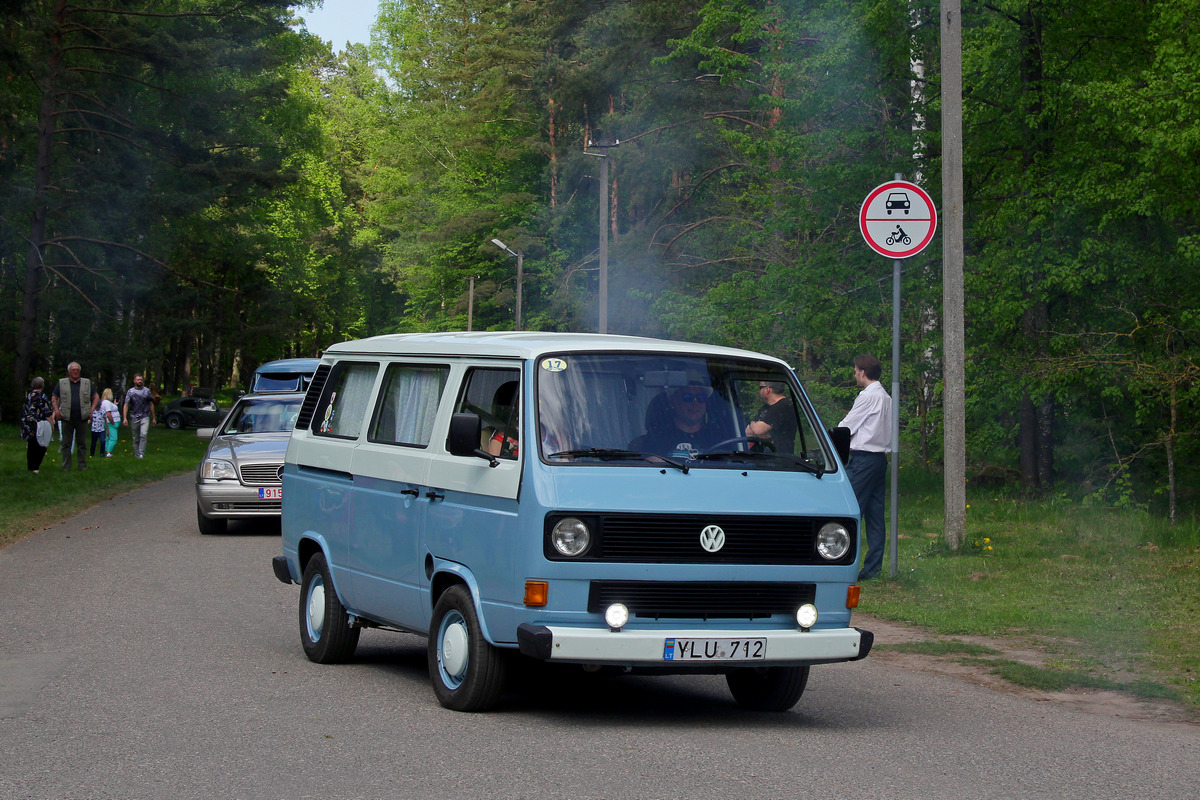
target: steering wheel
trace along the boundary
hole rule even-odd
[[[770,440],[755,436],[742,436],[723,440],[703,451],[707,454],[716,452],[730,445],[742,443],[750,444],[752,449],[756,447],[760,449],[767,448],[772,452],[777,450],[776,445]]]

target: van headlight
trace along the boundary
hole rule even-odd
[[[217,459],[205,459],[200,466],[200,478],[203,480],[237,480],[238,476],[234,465],[228,461]]]
[[[817,550],[821,557],[830,561],[835,561],[842,558],[848,552],[851,543],[849,533],[845,527],[839,523],[829,522],[821,527],[817,536]]]
[[[554,524],[551,533],[551,542],[556,551],[564,556],[573,557],[581,555],[587,551],[591,542],[591,533],[587,525],[581,520],[575,517],[565,517]]]

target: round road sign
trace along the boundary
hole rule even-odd
[[[902,181],[891,181],[877,187],[869,193],[860,210],[860,229],[869,246],[879,254],[895,259],[903,259],[915,255],[925,248],[932,239],[936,229],[936,210],[930,196],[917,185]]]

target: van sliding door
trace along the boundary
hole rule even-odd
[[[387,365],[366,438],[356,447],[353,464],[354,483],[353,502],[354,524],[350,534],[349,560],[356,603],[388,623],[421,631],[428,623],[427,603],[421,603],[421,592],[425,584],[422,537],[431,500],[428,495],[429,449],[450,369],[446,364],[397,362]]]

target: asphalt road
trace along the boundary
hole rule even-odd
[[[196,531],[190,475],[127,494],[0,551],[0,799],[203,798],[1024,798],[1179,798],[1200,796],[1200,726],[1113,718],[1080,712],[878,660],[814,668],[806,695],[790,714],[760,715],[739,710],[719,677],[586,679],[578,675],[552,677],[507,696],[498,710],[484,715],[452,713],[439,707],[429,686],[422,638],[368,630],[354,664],[322,667],[304,659],[296,622],[299,588],[277,582],[268,562],[279,550],[278,530],[235,525],[228,536],[203,537]]]

